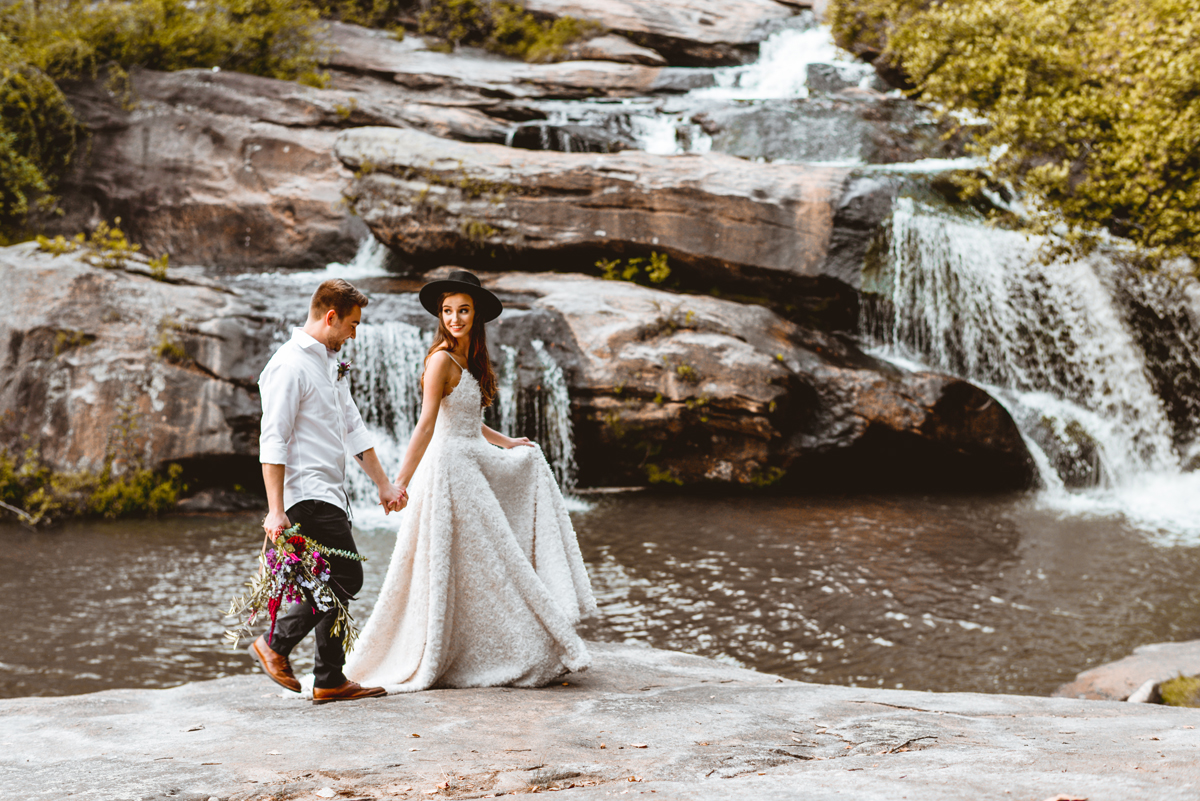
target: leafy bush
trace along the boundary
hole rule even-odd
[[[95,75],[110,62],[125,68],[135,66],[168,71],[196,67],[217,67],[282,79],[319,80],[317,69],[322,53],[317,37],[318,11],[307,3],[288,0],[128,0],[124,2],[92,2],[88,0],[16,0],[0,16],[0,32],[17,46],[28,63],[57,80]]]
[[[596,23],[563,16],[551,22],[540,21],[519,6],[504,0],[433,0],[431,7],[420,15],[420,33],[444,40],[452,49],[465,45],[479,46],[491,51],[535,62],[553,61],[562,57],[567,45],[602,34],[604,28]]]
[[[65,171],[75,153],[78,126],[64,96],[51,78],[27,62],[18,48],[4,36],[0,34],[0,230],[18,228],[30,210],[38,206],[47,206],[52,203],[51,193],[56,176]]]
[[[347,23],[376,28],[389,29],[402,38],[404,30],[398,21],[403,13],[413,6],[413,0],[316,0],[316,6],[322,17],[338,20]]]
[[[128,0],[124,2],[94,2],[85,0],[12,0],[0,6],[0,244],[19,237],[29,211],[52,206],[54,187],[74,158],[80,129],[56,81],[96,76],[105,68],[119,84],[127,68],[138,66],[160,70],[175,70],[194,67],[217,67],[319,85],[327,79],[318,69],[323,50],[318,40],[318,11],[306,2],[293,3],[288,0]]]
[[[37,449],[31,448],[17,455],[0,449],[0,501],[21,519],[31,525],[46,524],[69,517],[96,516],[110,518],[155,515],[174,506],[182,487],[179,481],[182,469],[179,465],[170,465],[165,476],[138,464],[118,475],[110,455],[100,471],[56,472],[42,462]]]
[[[669,278],[671,272],[668,255],[664,253],[652,252],[649,258],[637,257],[623,261],[619,259],[600,259],[594,264],[601,272],[601,277],[606,280],[621,280],[644,283],[661,284]],[[643,276],[643,265],[645,272]]]
[[[51,238],[41,235],[35,237],[39,249],[55,256],[81,251],[80,260],[94,266],[110,269],[121,269],[140,252],[142,245],[130,242],[125,234],[119,227],[122,218],[116,217],[112,226],[105,221],[99,222],[90,236],[80,233],[69,239],[61,235]],[[151,276],[157,280],[166,280],[170,256],[164,253],[160,257],[145,260]]]
[[[1099,226],[1165,256],[1184,254],[1200,259],[1200,32],[1190,0],[841,0],[833,0],[834,35],[842,46],[863,53],[884,44],[883,56],[902,67],[924,101],[940,104],[950,111],[985,117],[990,122],[973,147],[990,157],[995,177],[1012,181],[1041,205],[1043,230],[1063,221],[1072,229],[1069,242],[1088,242],[1087,230]]]

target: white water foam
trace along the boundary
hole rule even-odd
[[[1173,427],[1148,375],[1145,358],[1123,320],[1113,295],[1112,278],[1116,265],[1101,257],[1041,262],[1039,238],[991,228],[982,222],[949,216],[902,197],[894,206],[887,271],[869,279],[863,291],[884,296],[892,306],[866,322],[866,332],[882,343],[878,353],[910,367],[923,365],[974,380],[1003,402],[1026,437],[1045,483],[1039,502],[1069,514],[1119,515],[1164,541],[1200,539],[1200,473],[1184,473],[1172,441]]]
[[[341,278],[349,281],[390,275],[386,267],[388,253],[387,247],[372,236],[369,235],[360,241],[355,256],[347,263],[331,262],[325,268],[314,270],[282,270],[241,274],[233,277],[234,282],[270,283],[274,282],[295,283],[312,283],[334,278]]]
[[[692,91],[689,96],[698,98],[744,100],[795,99],[808,97],[807,69],[810,64],[825,63],[837,65],[839,71],[866,86],[874,76],[873,68],[856,60],[854,56],[836,46],[829,26],[821,25],[807,30],[787,29],[777,32],[761,43],[759,59],[748,65],[715,70],[716,86]]]

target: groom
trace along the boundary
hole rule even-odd
[[[303,535],[330,548],[357,553],[348,516],[349,504],[344,487],[346,455],[351,454],[377,486],[385,513],[404,508],[408,496],[389,480],[374,451],[372,439],[350,394],[346,368],[340,365],[336,355],[346,341],[353,338],[369,299],[342,278],[324,281],[312,296],[307,322],[272,357],[258,379],[263,410],[259,453],[270,507],[262,526],[270,540],[297,522]],[[302,601],[278,618],[273,637],[260,636],[249,648],[270,678],[290,691],[301,691],[287,656],[310,631],[316,630],[313,704],[384,696],[383,687],[365,688],[344,677],[345,655],[341,640],[330,635],[336,611],[320,612]],[[363,585],[361,562],[330,555],[331,589],[346,604]]]

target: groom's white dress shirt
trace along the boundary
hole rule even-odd
[[[260,463],[285,465],[284,510],[303,500],[322,500],[349,511],[349,502],[344,486],[347,455],[361,453],[374,447],[373,439],[350,395],[348,378],[337,379],[337,355],[300,328],[295,328],[291,339],[274,354],[260,376],[259,385],[263,410],[260,440]]]

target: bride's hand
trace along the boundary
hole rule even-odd
[[[509,449],[520,446],[525,446],[534,447],[536,444],[526,437],[516,438],[510,437],[505,445],[506,448]]]

